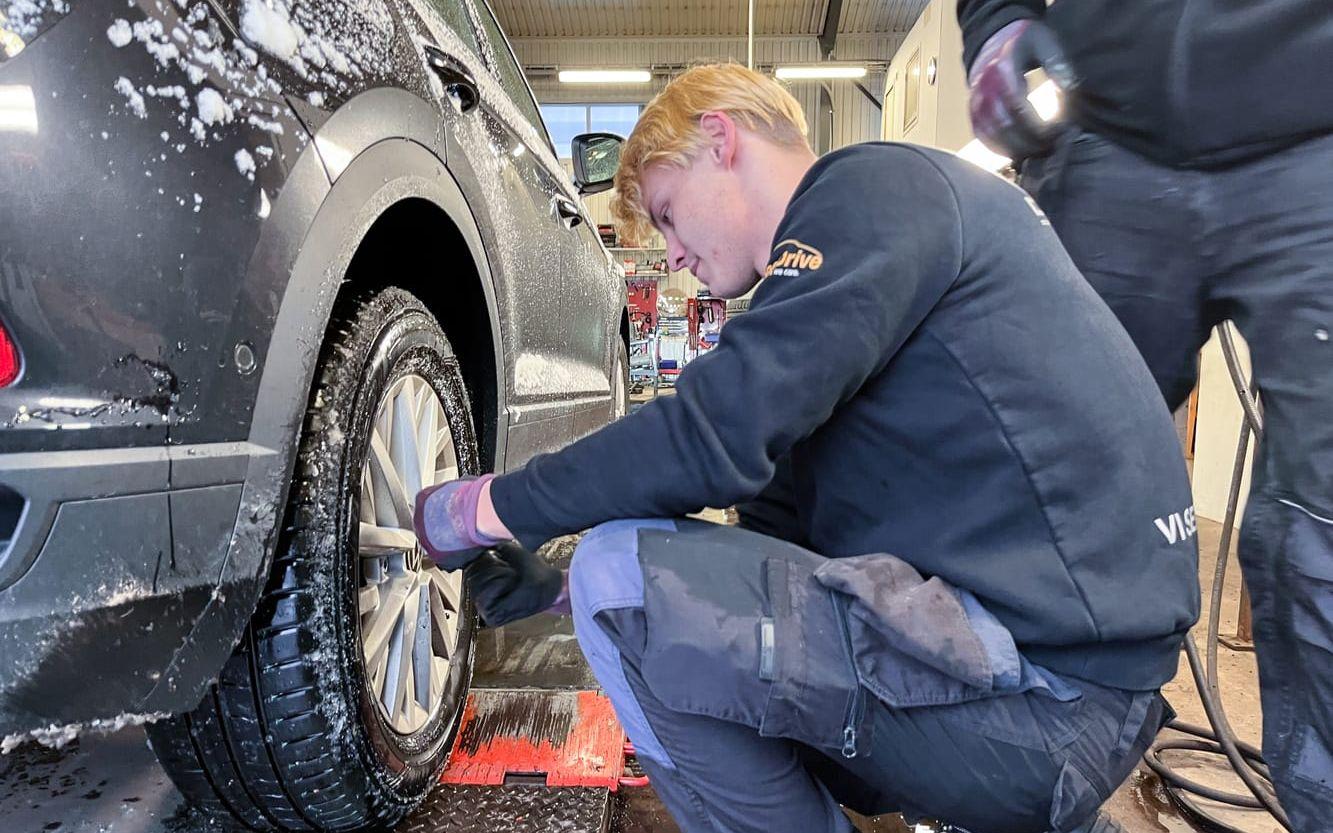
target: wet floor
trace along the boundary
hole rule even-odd
[[[106,736],[90,736],[74,741],[61,750],[52,750],[31,742],[0,758],[0,816],[6,833],[156,833],[218,833],[226,828],[210,824],[203,816],[188,809],[147,746],[143,728],[136,727]]]

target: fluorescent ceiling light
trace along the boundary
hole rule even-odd
[[[1061,108],[1060,92],[1054,82],[1047,80],[1030,92],[1027,98],[1043,121],[1050,121],[1059,115]],[[995,153],[983,145],[980,140],[974,139],[956,152],[958,156],[991,172],[998,172],[1013,161],[1008,157]]]
[[[557,79],[562,83],[649,83],[652,79],[652,73],[647,70],[559,70]]]
[[[798,66],[781,66],[776,69],[775,74],[778,79],[785,80],[849,79],[856,79],[864,77],[867,73],[866,66],[856,66],[832,64],[815,64]]]

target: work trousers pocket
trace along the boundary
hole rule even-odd
[[[814,573],[820,584],[847,597],[846,616],[854,662],[860,681],[884,703],[895,708],[947,705],[1050,686],[1021,656],[1009,631],[968,592],[957,589],[937,576],[927,579],[902,559],[883,553],[824,561]],[[1052,694],[1072,699],[1078,695],[1072,691]]]
[[[832,598],[814,576],[815,569],[827,559],[789,543],[736,528],[682,523],[678,531],[643,530],[639,538],[639,556],[644,575],[644,612],[647,632],[641,674],[661,703],[674,710],[748,725],[764,736],[789,738],[822,749],[842,749],[848,713],[860,690],[844,645]]]
[[[773,685],[760,729],[762,735],[793,738],[818,747],[832,747],[848,758],[867,753],[872,742],[864,692],[857,673],[846,618],[845,604],[816,579],[818,563],[771,558],[765,565],[773,616]]]

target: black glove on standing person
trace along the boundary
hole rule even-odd
[[[1042,21],[1023,19],[1008,23],[986,40],[969,70],[970,111],[974,132],[987,147],[1016,161],[1040,154],[1050,147],[1060,127],[1043,121],[1027,98],[1029,93],[1025,72],[1041,67],[1062,92],[1068,92],[1078,86],[1078,81],[1053,31]]]

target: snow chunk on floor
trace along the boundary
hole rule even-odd
[[[125,76],[119,76],[114,86],[115,90],[125,96],[130,110],[141,119],[146,118],[146,108],[143,96]]]
[[[107,30],[107,36],[110,42],[118,48],[124,47],[130,43],[133,38],[133,32],[128,20],[117,18]]]
[[[214,89],[210,87],[202,90],[197,94],[196,99],[199,120],[205,125],[210,125],[231,122],[234,117],[233,112],[221,95]]]
[[[242,35],[249,41],[281,60],[289,61],[297,54],[300,44],[299,30],[293,24],[286,9],[278,4],[276,8],[261,0],[245,0],[240,21]]]
[[[234,156],[235,163],[238,171],[253,180],[256,169],[256,164],[252,155],[246,149],[241,149],[236,152]]]

